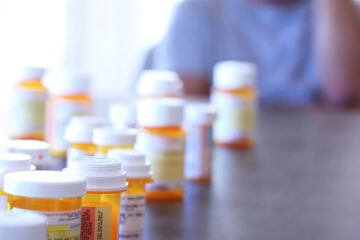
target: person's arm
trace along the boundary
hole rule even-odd
[[[329,102],[344,105],[358,103],[360,98],[360,23],[355,4],[352,0],[314,0],[315,22],[316,51],[320,60],[321,71],[324,77],[323,84],[323,91],[325,99]]]

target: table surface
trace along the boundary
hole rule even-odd
[[[213,170],[213,182],[209,185],[187,183],[185,197],[183,203],[147,203],[145,220],[145,240],[194,239],[265,239],[269,240],[290,239],[294,240],[315,239],[337,240],[342,239],[360,239],[360,193],[359,189],[360,175],[360,113],[316,110],[287,111],[281,110],[263,110],[259,114],[256,149],[246,152],[218,148],[214,149]]]

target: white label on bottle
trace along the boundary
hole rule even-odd
[[[7,196],[0,196],[0,210],[7,210]]]
[[[143,235],[144,216],[145,208],[145,203],[146,199],[145,194],[122,194],[121,199],[121,204],[119,220],[119,239],[126,239],[137,240],[142,239]]]
[[[12,211],[20,213],[24,212],[28,212],[37,214],[45,216],[47,219],[47,226],[48,240],[80,240],[81,218],[81,213],[82,215],[81,209],[76,210],[72,211],[54,212],[38,211],[28,210],[17,208],[13,208]]]

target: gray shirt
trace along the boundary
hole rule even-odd
[[[262,102],[282,102],[302,104],[314,101],[319,91],[321,78],[316,63],[314,54],[312,14],[310,1],[306,1],[284,8],[278,8],[265,5],[252,3],[245,0],[186,0],[179,5],[166,35],[163,41],[154,52],[154,67],[158,69],[167,69],[190,75],[205,75],[211,79],[213,67],[216,62],[227,60],[252,61],[259,66],[259,75],[257,84]]]

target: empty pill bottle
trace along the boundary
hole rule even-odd
[[[3,151],[11,153],[18,153],[25,154],[31,156],[31,164],[36,166],[36,168],[40,169],[48,167],[51,163],[50,146],[47,142],[34,140],[10,140],[3,142],[0,146],[1,147]]]
[[[45,137],[46,104],[48,96],[48,89],[42,84],[42,79],[45,73],[45,68],[27,66],[22,69],[19,82],[16,85],[13,90],[12,97],[12,101],[13,105],[11,115],[12,113],[11,122],[11,138],[16,139],[23,139],[44,140]]]
[[[110,106],[109,111],[109,117],[111,124],[115,129],[119,129],[136,128],[136,105],[129,103],[115,103]]]
[[[150,165],[146,160],[145,154],[139,152],[134,150],[113,149],[108,151],[108,157],[111,158],[120,160],[122,164],[122,168],[127,174],[128,189],[122,194],[121,199],[119,230],[119,240],[132,239],[143,239],[144,220],[146,196],[146,184],[152,182],[150,167]]]
[[[84,176],[87,182],[87,194],[83,197],[82,220],[82,228],[81,239],[96,240],[117,240],[118,238],[119,215],[120,211],[121,193],[127,189],[126,174],[121,168],[121,162],[115,159],[111,159],[104,157],[91,157],[74,157],[69,159],[68,166],[64,171],[75,175]]]
[[[30,171],[10,173],[4,176],[4,191],[8,196],[8,205],[13,212],[25,213],[29,212],[45,216],[47,220],[47,230],[48,240],[57,240],[80,239],[81,217],[82,197],[86,192],[86,183],[85,178],[78,176],[62,172],[50,171]]]
[[[215,108],[208,104],[191,104],[186,107],[185,116],[186,143],[185,164],[185,178],[191,181],[201,183],[206,183],[210,182],[211,176],[211,165],[213,144],[212,133],[212,127],[216,117],[216,112]]]
[[[138,105],[138,116],[137,121],[139,125],[139,133],[135,149],[146,154],[152,170],[154,182],[147,185],[147,199],[151,201],[181,201],[184,193],[184,162],[185,140],[185,132],[182,127],[183,115],[183,101],[179,99],[167,99],[166,101],[159,99],[154,99],[150,101],[140,101]]]
[[[70,121],[71,117],[79,115],[92,115],[93,107],[93,100],[90,94],[90,79],[85,76],[69,73],[57,73],[49,76],[54,86],[51,90],[51,96],[49,106],[47,122],[47,139],[51,146],[51,154],[55,157],[62,158],[66,158],[66,151],[68,146],[64,136],[65,134],[65,130]]]
[[[31,158],[29,155],[13,153],[0,153],[0,173],[1,171],[0,178],[0,209],[7,209],[7,194],[3,191],[4,183],[4,176],[7,174],[12,172],[25,171],[36,170],[35,166],[31,165]]]
[[[143,98],[181,98],[183,95],[183,83],[179,77],[177,73],[171,71],[151,70],[146,70],[141,73],[136,89],[137,95],[140,99]]]
[[[92,138],[93,130],[98,127],[105,126],[107,120],[101,117],[93,116],[76,116],[71,118],[71,120],[65,131],[65,138],[68,143],[67,157],[68,161],[71,157],[80,156],[92,156],[95,154],[96,148],[92,142]]]
[[[3,240],[47,240],[46,223],[46,218],[40,215],[28,213],[17,213],[9,211],[0,211],[0,239]]]
[[[216,64],[214,71],[214,76],[213,87],[211,97],[211,101],[217,111],[218,115],[217,119],[214,124],[214,140],[217,145],[222,146],[240,149],[249,149],[253,147],[254,143],[254,137],[256,114],[257,90],[256,92],[255,82],[257,73],[257,69],[254,64],[245,62],[239,62],[227,61]]]
[[[93,139],[92,141],[95,146],[96,144],[96,156],[106,156],[108,150],[113,149],[133,149],[136,141],[137,133],[136,129],[115,129],[111,127],[103,127],[94,129],[93,135]]]

